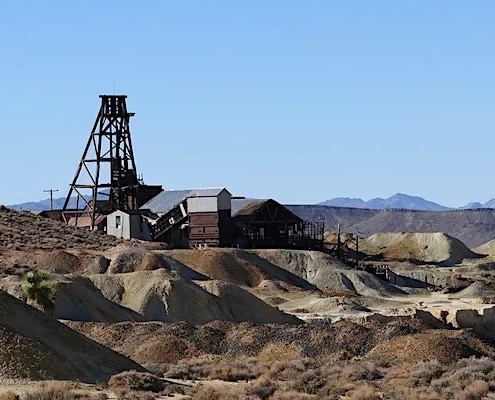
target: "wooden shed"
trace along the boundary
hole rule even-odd
[[[231,198],[231,194],[226,188],[219,188],[217,189],[203,189],[196,191],[192,191],[187,201],[187,208],[189,216],[189,243],[191,247],[228,247],[232,245],[232,239]]]

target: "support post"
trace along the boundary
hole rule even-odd
[[[58,192],[58,189],[46,189],[48,190],[44,190],[44,192],[49,192],[50,194],[50,210],[53,210],[53,192]]]

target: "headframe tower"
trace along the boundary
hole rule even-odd
[[[63,207],[64,219],[73,212],[77,216],[85,215],[90,218],[91,223],[90,228],[95,229],[97,214],[107,214],[115,210],[123,210],[136,209],[138,205],[138,187],[142,184],[138,178],[132,145],[130,127],[130,119],[134,114],[127,111],[126,95],[100,95],[101,103],[99,111],[75,174]],[[69,211],[69,204],[72,196],[76,196],[76,210]],[[81,207],[85,210],[82,214]]]

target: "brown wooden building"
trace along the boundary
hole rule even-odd
[[[231,205],[231,193],[224,188],[220,189],[211,189],[193,192],[187,200],[187,209],[189,216],[189,241],[190,247],[198,248],[205,247],[231,247],[233,237],[232,232]]]
[[[321,250],[323,246],[324,223],[319,222],[307,222],[293,213],[281,204],[272,199],[232,199],[232,216],[234,228],[235,246],[242,248],[284,248]]]
[[[231,193],[224,188],[213,188],[211,189],[176,190],[164,190],[141,207],[142,212],[147,211],[151,237],[152,240],[165,242],[175,248],[191,247],[195,248],[204,247],[231,247],[233,239],[231,217]]]

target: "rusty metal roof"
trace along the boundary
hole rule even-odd
[[[231,204],[231,217],[242,216],[248,216],[253,214],[261,208],[269,199],[232,199]]]
[[[76,222],[76,217],[71,217],[68,221],[68,225],[72,226],[85,227],[90,227],[91,225],[91,217],[89,216],[81,216],[77,217],[77,225]],[[95,219],[95,225],[97,225],[104,221],[106,219],[106,215],[98,215]]]

